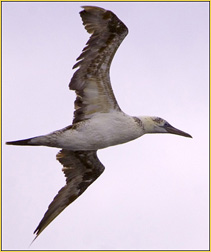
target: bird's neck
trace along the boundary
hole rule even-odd
[[[139,116],[141,117],[137,117],[141,120],[142,124],[142,127],[145,134],[150,133],[159,133],[156,129],[155,125],[153,121],[153,118],[155,117],[147,116]]]

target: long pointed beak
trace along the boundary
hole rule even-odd
[[[172,126],[168,126],[164,128],[166,129],[168,133],[179,135],[186,137],[192,138],[193,137],[189,134],[185,132],[175,128]]]

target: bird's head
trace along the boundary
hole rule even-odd
[[[141,122],[142,120],[144,131],[145,129],[145,133],[169,133],[179,135],[186,137],[188,137],[192,138],[193,137],[189,134],[176,128],[171,125],[165,120],[159,117],[150,117],[146,116],[144,117],[140,117]]]

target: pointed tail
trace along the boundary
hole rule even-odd
[[[35,138],[29,138],[27,139],[22,140],[12,141],[6,142],[7,145],[39,145],[31,141],[31,140]]]

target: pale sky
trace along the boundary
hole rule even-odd
[[[209,248],[208,219],[209,214],[208,117],[208,62],[209,58],[208,47],[209,32],[208,27],[209,2],[85,2],[2,2],[3,97],[3,170],[2,174],[3,188],[3,208],[2,249],[7,250],[148,250],[205,250]],[[128,26],[129,33],[118,50],[111,67],[111,81],[118,102],[123,111],[131,115],[145,115],[160,116],[176,127],[192,135],[193,139],[167,134],[156,134],[146,135],[132,142],[98,151],[99,158],[106,168],[103,174],[71,205],[64,210],[43,232],[33,244],[29,246],[34,237],[33,233],[55,195],[65,183],[62,167],[55,157],[59,149],[43,147],[4,146],[4,142],[45,134],[72,124],[74,93],[68,89],[68,83],[74,72],[72,68],[89,37],[84,28],[79,13],[81,5],[93,5],[111,10]]]

